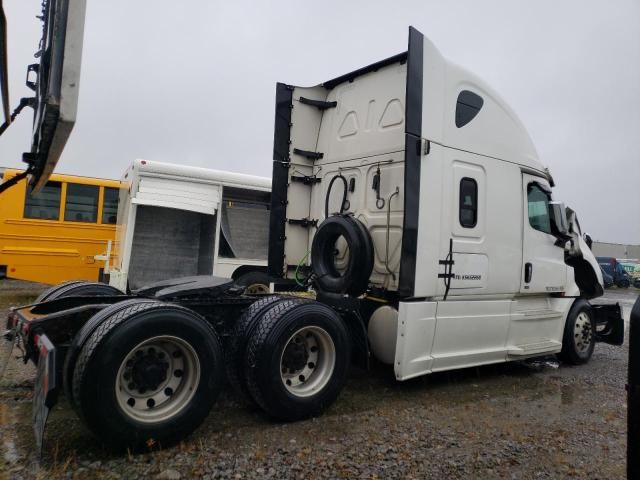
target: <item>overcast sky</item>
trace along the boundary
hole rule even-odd
[[[430,38],[446,57],[484,77],[510,104],[528,129],[543,163],[548,165],[557,183],[554,196],[577,210],[583,227],[597,240],[640,244],[640,4],[637,0],[595,1],[367,1],[246,1],[88,0],[78,121],[58,165],[57,172],[117,178],[135,157],[271,176],[275,82],[279,81],[300,85],[313,85],[407,49],[407,27],[412,24]],[[27,64],[32,63],[42,27],[34,17],[39,13],[40,0],[4,0],[9,25],[11,97],[14,105],[31,92],[23,86]],[[20,166],[21,153],[30,149],[31,110],[26,110],[0,140],[0,166]]]

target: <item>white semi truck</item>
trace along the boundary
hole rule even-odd
[[[147,284],[172,278],[197,275],[213,275],[230,278],[255,293],[268,292],[270,280],[267,274],[268,232],[271,179],[226,171],[137,159],[124,171],[118,207],[116,243],[101,259],[106,262],[105,272],[109,274],[109,284],[123,291],[137,290]]]
[[[569,364],[587,363],[598,340],[621,345],[625,330],[619,306],[591,303],[603,290],[599,266],[584,242],[575,213],[552,200],[553,180],[540,162],[523,125],[503,100],[480,79],[447,61],[419,31],[410,28],[408,51],[313,87],[277,86],[268,264],[278,290],[303,290],[284,294],[251,295],[222,277],[198,276],[162,281],[127,295],[111,286],[79,282],[56,286],[43,293],[36,303],[11,310],[4,339],[22,344],[27,358],[38,365],[34,400],[36,437],[40,444],[48,413],[62,390],[96,437],[117,448],[144,449],[150,439],[164,446],[186,437],[205,419],[222,387],[225,373],[233,387],[276,419],[295,420],[317,415],[338,398],[351,362],[367,365],[371,355],[388,364],[399,380],[444,370],[557,354]],[[159,254],[149,261],[168,263],[171,259]]]

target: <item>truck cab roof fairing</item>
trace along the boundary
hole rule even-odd
[[[29,80],[27,85],[35,91],[35,101],[31,151],[23,155],[23,160],[29,164],[30,172],[29,182],[36,191],[44,185],[55,168],[74,125],[76,118],[80,77],[82,48],[86,5],[86,0],[48,0],[43,3],[43,12],[44,22],[40,50],[36,55],[40,57],[40,63],[29,66]],[[35,73],[36,79],[32,80]]]
[[[429,39],[424,38],[424,84],[422,116],[423,138],[447,147],[471,152],[518,164],[547,176],[528,132],[518,117],[503,98],[480,77],[446,59]],[[482,101],[479,111],[469,122],[459,127],[456,124],[456,108],[460,94],[465,91],[478,95]]]

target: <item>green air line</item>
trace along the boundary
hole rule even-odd
[[[301,287],[305,287],[305,285],[300,281],[298,277],[299,269],[309,256],[310,250],[309,250],[298,264],[295,271],[295,280],[297,285]]]

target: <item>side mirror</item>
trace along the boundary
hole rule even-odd
[[[553,202],[549,202],[550,213],[551,229],[553,235],[561,241],[566,242],[572,238],[569,233],[567,221],[565,205],[561,202]]]

